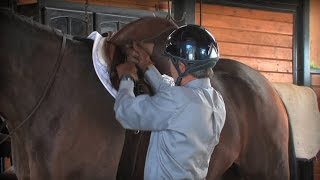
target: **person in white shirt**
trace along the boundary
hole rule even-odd
[[[137,43],[133,43],[133,47],[127,51],[127,56],[128,62],[117,66],[117,72],[121,80],[117,97],[115,102],[114,109],[117,119],[125,129],[152,131],[146,161],[144,175],[144,179],[148,180],[169,179],[188,179],[192,180],[205,179],[207,174],[210,158],[215,146],[218,144],[221,131],[224,125],[226,114],[225,106],[221,94],[212,87],[210,81],[210,76],[213,74],[212,69],[219,59],[219,52],[217,43],[212,35],[207,30],[200,26],[194,25],[185,25],[172,32],[167,39],[165,54],[171,61],[171,68],[173,80],[162,76],[153,64],[147,52]],[[137,80],[137,70],[136,66],[144,72],[145,79],[151,86],[154,92],[154,96],[146,95],[135,96],[133,91],[134,87],[134,81]]]

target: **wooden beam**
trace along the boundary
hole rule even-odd
[[[293,48],[293,42],[292,44],[293,39],[292,35],[288,35],[276,34],[272,33],[258,32],[243,30],[232,29],[226,28],[215,27],[203,26],[207,29],[212,33],[218,42],[240,43],[250,44],[254,45],[271,46],[281,47],[288,48]]]
[[[264,10],[264,11],[256,9],[250,9],[250,11],[246,10],[249,8],[243,8],[231,6],[222,5],[210,4],[203,4],[202,7],[202,11],[203,13],[212,14],[222,15],[231,16],[254,19],[265,20],[282,22],[289,23],[293,23],[294,18],[292,13],[282,12],[272,11],[268,11]],[[199,13],[200,9],[200,4],[198,1],[196,9],[196,12]],[[197,17],[199,17],[198,14]]]
[[[254,9],[267,10],[283,12],[295,12],[299,0],[285,0],[286,1],[287,2],[283,2],[284,0],[281,0],[282,1],[276,0],[229,0],[203,0],[204,3],[218,4],[223,5],[236,7],[240,7]]]
[[[232,56],[250,57],[255,58],[266,58],[270,59],[287,60],[292,60],[292,49],[290,48],[274,47],[270,46],[252,45],[248,44],[230,43],[224,42],[220,42],[219,45],[221,55]]]
[[[207,26],[223,28],[226,28],[242,30],[248,30],[256,32],[260,32],[271,33],[276,34],[291,35],[293,34],[292,23],[276,22],[277,21],[262,20],[245,18],[228,16],[224,15],[211,14],[207,13],[203,13],[203,15],[202,24]]]
[[[37,3],[37,0],[17,0],[17,5],[22,5],[33,4]]]

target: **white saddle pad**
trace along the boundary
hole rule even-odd
[[[94,43],[92,51],[92,56],[94,68],[98,77],[103,85],[110,94],[115,98],[117,94],[117,90],[113,87],[111,82],[109,73],[108,66],[105,62],[106,62],[103,58],[101,51],[105,40],[107,39],[103,37],[97,32],[95,31],[88,36],[88,38],[94,40]]]
[[[294,141],[296,156],[297,158],[310,159],[316,156],[320,148],[320,135],[319,131],[320,127],[320,115],[318,107],[317,98],[316,94],[311,88],[307,87],[284,83],[273,83],[273,85],[282,99],[284,103],[289,116],[293,132]]]

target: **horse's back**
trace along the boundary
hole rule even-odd
[[[282,172],[283,176],[278,173],[271,172],[271,169],[276,170],[272,167],[276,167],[282,171],[286,171],[288,154],[288,121],[285,109],[280,99],[266,78],[257,71],[237,61],[225,59],[221,59],[214,69],[214,76],[211,80],[213,87],[221,93],[225,101],[227,114],[225,126],[221,134],[220,143],[216,148],[213,154],[209,174],[209,176],[218,176],[213,172],[221,167],[224,171],[234,163],[241,165],[240,169],[243,173],[255,178],[262,178],[263,170],[270,170],[268,178],[273,177],[276,179],[286,179],[287,172]]]

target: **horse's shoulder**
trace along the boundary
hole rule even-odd
[[[240,62],[236,60],[231,59],[221,58],[215,67],[216,70],[219,71],[228,71],[233,73],[250,72],[257,72],[256,70],[252,68],[247,65]]]

